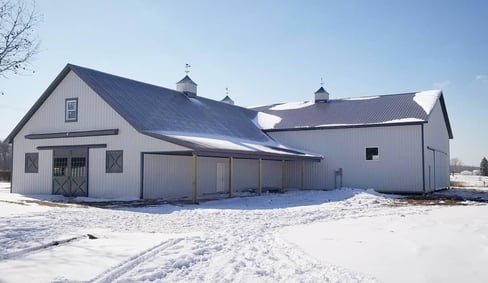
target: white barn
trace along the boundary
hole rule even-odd
[[[275,116],[277,123],[263,130],[270,136],[284,144],[318,153],[325,157],[319,166],[315,166],[316,177],[310,186],[314,188],[334,189],[339,187],[372,188],[381,192],[414,193],[425,193],[449,187],[449,140],[453,138],[452,132],[442,92],[437,90],[411,93],[342,99],[329,99],[329,94],[321,87],[315,94],[315,101],[276,104],[253,109]]]
[[[196,85],[188,76],[178,82],[176,91],[68,64],[6,139],[13,145],[12,192],[114,198],[141,198],[190,199],[213,198],[223,194],[231,196],[234,191],[253,191],[258,193],[267,188],[282,189],[287,186],[285,178],[288,163],[299,162],[318,162],[322,156],[305,153],[285,146],[273,140],[258,127],[262,116],[248,109],[196,96]]]
[[[443,97],[441,92],[425,92],[356,100],[328,100],[328,95],[323,89],[316,94],[317,102],[273,105],[256,109],[249,109],[197,96],[197,85],[187,76],[178,82],[175,90],[148,84],[74,65],[68,64],[55,79],[6,139],[13,147],[12,192],[131,199],[188,199],[195,202],[199,199],[231,196],[237,192],[250,191],[258,194],[267,189],[299,188],[304,189],[331,189],[341,186],[370,187],[389,192],[428,192],[448,186],[449,140],[452,136]],[[361,112],[378,113],[379,119],[367,120]],[[342,117],[355,116],[356,120],[330,120],[340,112]],[[367,102],[361,108],[359,102]],[[345,107],[334,108],[336,104]]]

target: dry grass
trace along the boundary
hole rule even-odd
[[[36,200],[23,200],[23,202],[31,204],[32,203],[39,205],[51,207],[69,207],[69,205],[61,203],[48,201]]]
[[[465,183],[460,181],[455,181],[451,180],[450,183],[450,187],[467,187]]]
[[[415,197],[409,196],[409,197],[398,199],[391,205],[394,206],[401,206],[418,205],[427,206],[432,205],[434,206],[445,205],[449,206],[460,205],[462,206],[469,205],[464,198],[456,197],[437,197],[421,196]]]

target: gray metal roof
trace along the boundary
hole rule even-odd
[[[317,128],[350,127],[387,125],[426,123],[430,114],[413,98],[419,93],[406,93],[404,94],[385,95],[369,97],[342,99],[332,99],[324,103],[315,103],[311,102],[275,104],[271,105],[252,108],[254,110],[263,112],[278,117],[279,122],[272,127],[264,130],[271,131],[291,130]],[[440,95],[436,96],[440,101],[446,125],[450,138],[452,138],[452,132],[446,109],[442,92],[439,91]]]
[[[69,63],[48,88],[8,137],[8,142],[12,142],[14,137],[67,74],[72,71],[76,74],[94,91],[137,130],[141,133],[182,145],[195,151],[216,152],[239,152],[243,155],[261,157],[257,155],[262,154],[269,159],[286,157],[290,159],[297,158],[322,158],[318,155],[307,154],[298,150],[289,149],[273,140],[257,126],[253,119],[255,119],[257,112],[244,108],[197,96],[187,96],[182,92],[129,79],[78,66]],[[200,139],[187,139],[192,136],[203,137],[210,137],[214,140],[228,141],[226,143],[211,142],[204,142]],[[239,150],[239,146],[232,144],[251,144],[253,149]]]
[[[186,82],[193,83],[191,84],[197,85],[188,75],[184,75],[186,76],[176,83],[178,84]]]
[[[321,86],[315,93],[315,94],[320,93],[329,93]]]

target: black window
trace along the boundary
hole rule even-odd
[[[106,151],[106,173],[122,173],[123,171],[123,151],[121,150],[116,150],[114,151]]]
[[[68,98],[70,99],[66,99],[65,106],[65,121],[68,122],[76,122],[78,117],[78,99],[76,98]]]
[[[378,147],[370,147],[366,148],[366,160],[379,160],[379,152]]]
[[[25,173],[38,173],[38,153],[26,153],[25,156]]]
[[[66,171],[68,164],[68,158],[62,157],[57,157],[52,161],[54,162],[53,169],[53,176],[58,177],[62,176],[66,176]]]

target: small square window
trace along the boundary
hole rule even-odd
[[[378,147],[370,147],[366,148],[366,160],[379,160],[379,152]]]
[[[26,153],[25,156],[25,173],[38,173],[38,153]]]
[[[114,151],[106,151],[106,173],[122,173],[123,171],[123,151],[121,150],[116,150]]]
[[[69,98],[71,99],[66,99],[65,110],[65,121],[68,122],[75,122],[77,121],[78,113],[78,99],[76,98]]]

